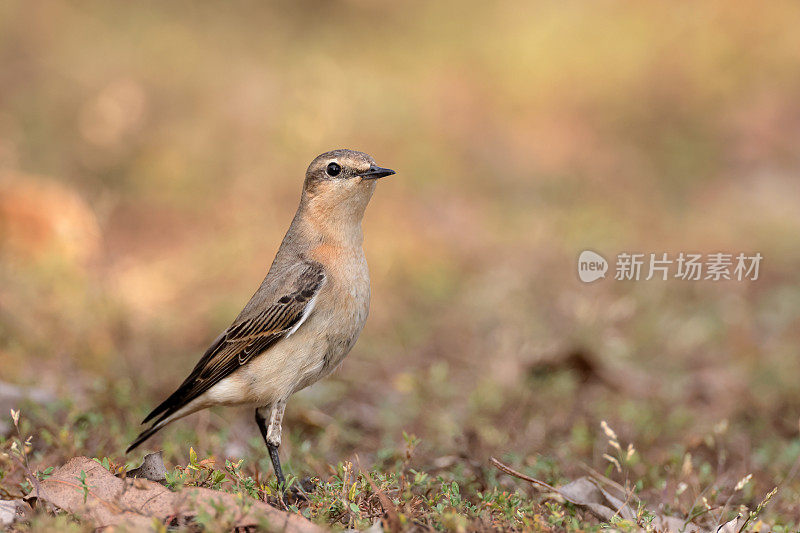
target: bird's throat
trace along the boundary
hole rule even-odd
[[[335,246],[361,246],[363,239],[363,233],[361,224],[368,200],[364,201],[352,201],[332,202],[317,197],[301,204],[301,217],[308,226],[310,233],[316,235],[318,240],[323,243]]]

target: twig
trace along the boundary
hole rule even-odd
[[[26,446],[27,440],[23,438],[19,425],[19,410],[15,411],[11,408],[11,416],[18,436],[20,447],[20,452],[22,459],[15,457],[24,469],[29,480],[35,488],[37,500],[39,499],[41,490],[40,483],[37,476],[32,471],[30,467]]]
[[[492,456],[489,461],[497,468],[507,474],[529,482],[541,488],[561,494],[558,489],[546,483],[521,473],[504,464]],[[568,500],[570,498],[564,498]]]
[[[382,490],[377,485],[371,477],[368,472],[364,471],[360,464],[360,461],[356,455],[356,460],[360,472],[368,481],[373,491],[377,496],[383,509],[387,516],[389,531],[394,532],[399,532],[402,528],[401,522],[398,515],[396,506]]]

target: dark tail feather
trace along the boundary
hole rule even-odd
[[[157,423],[152,426],[141,432],[127,449],[125,453],[129,453],[160,430],[165,424],[161,423]]]
[[[184,387],[181,386],[165,400],[150,412],[142,422],[143,425],[158,417],[155,423],[156,424],[171,414],[179,407],[180,401],[184,395]]]
[[[156,424],[165,419],[195,398],[204,392],[213,385],[216,381],[208,381],[204,387],[196,387],[196,381],[205,365],[208,361],[225,343],[226,334],[224,332],[215,339],[215,340],[205,353],[192,372],[177,389],[165,400],[149,413],[141,424],[145,424],[156,418]]]

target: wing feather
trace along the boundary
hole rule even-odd
[[[289,289],[278,295],[266,308],[250,317],[240,316],[232,325],[215,340],[179,388],[148,415],[142,423],[146,423],[158,417],[153,423],[157,424],[199,396],[253,358],[260,355],[289,333],[304,320],[325,280],[324,268],[317,262],[307,261],[293,281],[288,284]]]

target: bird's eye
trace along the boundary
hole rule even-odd
[[[341,166],[334,162],[332,162],[327,165],[326,171],[329,176],[334,177],[338,175],[341,171]]]

